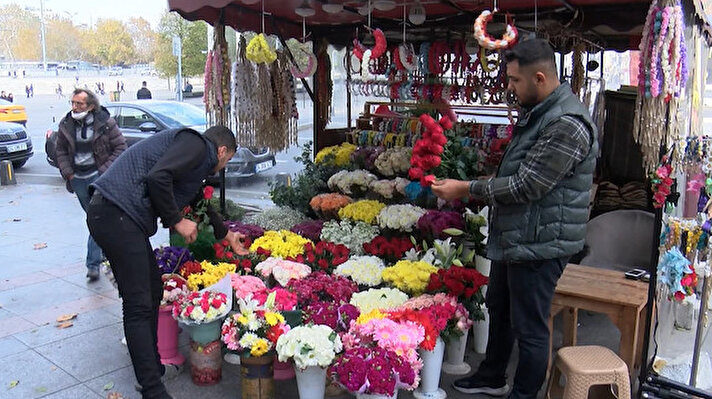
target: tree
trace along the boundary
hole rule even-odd
[[[40,20],[33,13],[22,8],[18,5],[14,3],[0,7],[0,26],[2,30],[2,34],[0,34],[0,54],[4,54],[5,58],[12,62],[19,59],[23,59],[34,54],[33,46],[39,47],[40,40],[39,33]]]
[[[88,35],[88,50],[94,61],[106,66],[127,64],[132,62],[135,58],[135,53],[134,44],[130,34],[122,22],[111,19],[101,19],[97,22],[95,30]]]
[[[67,18],[61,18],[56,16],[49,19],[46,23],[46,55],[48,60],[65,61],[83,59],[85,54],[85,50],[83,46],[83,32],[77,27]]]
[[[132,17],[127,24],[127,29],[133,40],[135,50],[137,63],[148,63],[154,60],[155,57],[156,45],[158,37],[157,33],[152,30],[149,22],[141,17]]]
[[[172,53],[172,37],[177,36],[181,38],[182,44],[182,74],[187,77],[199,75],[204,72],[206,57],[205,51],[207,51],[207,26],[203,21],[193,22],[186,20],[174,12],[164,14],[158,27],[159,35],[157,46],[155,62],[156,62],[156,69],[163,77],[173,76],[177,74],[177,59]]]

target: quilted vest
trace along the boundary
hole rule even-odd
[[[173,193],[178,209],[186,207],[199,191],[203,181],[207,176],[211,175],[218,162],[216,149],[214,145],[193,129],[178,128],[163,131],[143,140],[129,148],[120,155],[107,171],[91,185],[107,199],[124,211],[144,232],[149,237],[155,234],[157,230],[157,215],[153,208],[149,195],[145,179],[149,172],[173,142],[178,133],[184,131],[197,135],[204,141],[207,151],[207,155],[201,164],[187,175],[178,180],[173,180]]]
[[[563,83],[542,102],[538,104],[527,114],[521,115],[514,128],[512,141],[506,150],[498,170],[497,177],[505,177],[514,175],[544,128],[565,115],[576,117],[588,127],[591,141],[591,146],[585,159],[579,163],[549,192],[538,201],[521,204],[493,204],[487,251],[487,258],[497,261],[528,261],[545,260],[571,256],[579,252],[583,248],[589,212],[590,192],[598,149],[596,129],[586,108],[572,92],[569,84]]]

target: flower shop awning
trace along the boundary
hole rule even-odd
[[[265,33],[277,34],[283,37],[302,37],[302,21],[307,25],[307,30],[327,39],[331,44],[346,44],[352,40],[354,29],[367,23],[368,17],[360,13],[369,1],[335,0],[263,0],[194,0],[168,0],[169,8],[189,20],[203,20],[212,24],[219,21],[240,31],[262,31],[262,6],[266,14],[264,28]],[[549,32],[552,39],[560,37],[562,31],[585,33],[589,39],[607,48],[618,49],[637,48],[649,0],[499,0],[497,6],[502,14],[511,13],[520,29],[535,31],[535,22],[539,31]],[[431,40],[437,37],[456,38],[472,32],[472,23],[482,10],[493,9],[493,1],[451,0],[371,0],[374,7],[371,18],[371,24],[382,29],[390,36],[401,38],[405,7],[406,21],[420,3],[427,19],[423,24],[416,25],[409,21],[406,26],[410,41]],[[296,11],[301,8],[313,11],[313,15],[303,18]],[[336,5],[343,10],[335,13],[327,13],[323,8]],[[491,28],[496,31],[498,24],[503,26],[504,17],[496,17]],[[560,49],[568,48],[567,40],[561,38]]]

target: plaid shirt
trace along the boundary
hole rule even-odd
[[[470,182],[469,189],[470,195],[476,198],[485,199],[491,204],[503,203],[507,204],[532,202],[540,199],[557,185],[575,166],[586,158],[591,147],[591,140],[590,133],[585,124],[575,117],[566,115],[557,121],[552,123],[543,129],[538,140],[529,151],[525,159],[521,164],[516,174],[511,176],[491,178],[487,180],[475,180]]]

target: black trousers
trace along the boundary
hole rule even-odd
[[[515,339],[518,341],[519,359],[510,398],[521,399],[535,399],[545,379],[549,355],[549,336],[548,319],[556,285],[568,261],[568,257],[558,259],[519,263],[503,262],[493,262],[490,273],[486,302],[490,316],[489,335],[485,359],[480,365],[476,375],[482,381],[490,382],[496,386],[503,386],[506,382],[506,371],[513,347]]]
[[[138,383],[142,386],[142,395],[144,399],[162,398],[170,398],[160,378],[166,369],[161,363],[157,348],[158,310],[163,292],[162,283],[154,253],[148,238],[141,230],[120,208],[106,200],[96,192],[90,202],[87,214],[87,223],[91,234],[102,249],[110,264],[118,285],[118,289],[123,303],[123,318],[124,330],[130,355]]]

